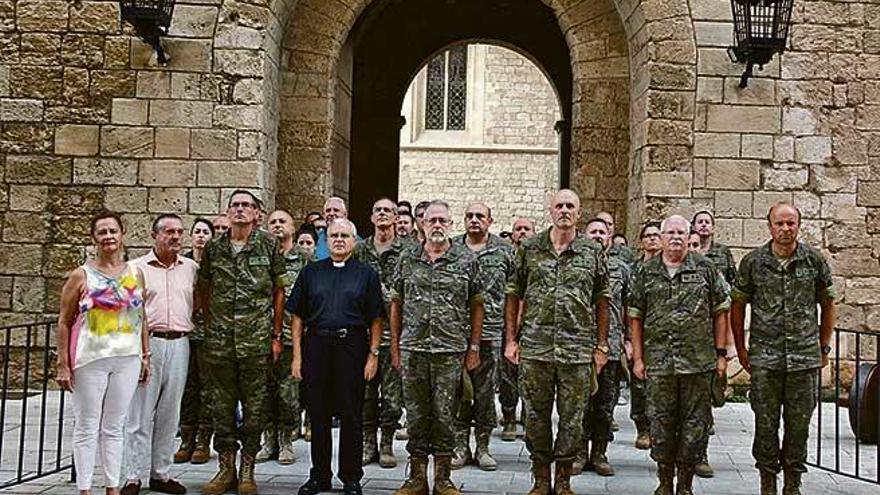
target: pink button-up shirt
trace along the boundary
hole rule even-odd
[[[164,266],[157,258],[152,249],[149,253],[133,261],[143,272],[145,281],[144,296],[147,321],[149,331],[180,331],[187,332],[193,329],[192,315],[193,309],[193,292],[198,266],[196,262],[188,258],[178,255],[174,264],[170,266]]]

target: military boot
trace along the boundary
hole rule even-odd
[[[274,425],[265,428],[261,437],[261,449],[256,455],[255,460],[257,463],[261,463],[277,457],[278,451],[277,431]]]
[[[658,469],[657,474],[659,483],[653,494],[654,495],[673,495],[675,470],[674,464],[658,464]]]
[[[173,461],[175,464],[189,462],[195,448],[195,428],[190,426],[181,426],[180,431],[181,443],[177,451],[175,452]]]
[[[692,487],[695,471],[693,466],[678,466],[677,470],[676,491],[675,490],[676,495],[693,495],[693,489]]]
[[[637,434],[637,437],[635,441],[635,448],[641,450],[647,450],[651,448],[652,443],[650,435],[646,430],[642,430],[640,429]]]
[[[515,441],[517,432],[515,408],[503,408],[502,413],[503,413],[502,426],[501,440],[506,442]]]
[[[701,460],[694,468],[694,471],[696,475],[702,478],[710,478],[714,477],[714,471],[711,465],[709,464],[707,454],[705,451]]]
[[[456,446],[453,450],[453,454],[451,458],[451,470],[457,470],[472,462],[472,455],[469,447],[466,442],[465,444]]]
[[[613,468],[608,461],[606,455],[607,441],[594,441],[592,446],[591,459],[591,464],[593,465],[593,469],[599,476],[614,476],[615,473]]]
[[[397,466],[397,462],[393,452],[394,428],[382,428],[381,435],[381,441],[379,451],[379,465],[383,468],[393,468]]]
[[[461,495],[460,491],[450,479],[451,467],[451,456],[447,455],[438,455],[434,454],[434,479],[432,495]]]
[[[293,429],[288,427],[283,427],[280,432],[278,442],[278,463],[282,465],[288,465],[293,464],[296,460],[294,448],[295,433]]]
[[[213,433],[212,429],[208,428],[200,427],[197,432],[195,439],[195,448],[190,459],[191,464],[203,464],[208,462],[211,456],[210,449]]]
[[[235,451],[220,452],[219,459],[218,471],[212,479],[202,488],[202,492],[207,495],[220,495],[226,492],[236,490],[238,486],[238,480],[235,467],[236,455]]]
[[[777,477],[776,473],[769,471],[763,471],[763,469],[760,473],[760,495],[777,495]]]
[[[540,464],[536,462],[533,462],[532,467],[532,471],[534,478],[534,483],[527,495],[551,495],[551,485],[550,464]]]
[[[784,483],[783,486],[783,495],[802,495],[801,489],[802,479],[801,481],[802,473],[789,470],[785,470],[783,474]]]
[[[427,457],[410,456],[409,465],[409,477],[398,490],[394,492],[394,495],[428,495],[427,469],[428,461]]]
[[[587,451],[586,446],[577,452],[572,463],[572,475],[575,476],[582,474],[585,469],[587,462]]]
[[[363,444],[362,465],[365,466],[378,461],[379,457],[377,439],[377,431],[375,427],[364,428],[363,439]]]
[[[575,495],[571,488],[570,481],[572,470],[572,459],[566,460],[557,460],[555,468],[554,491],[554,495]]]
[[[489,448],[491,429],[480,428],[476,430],[476,444],[475,459],[481,470],[488,471],[493,471],[497,470],[497,461],[490,455]]]
[[[305,442],[311,442],[312,432],[311,426],[310,422],[306,422],[303,433],[303,438]]]
[[[257,495],[257,486],[254,478],[255,458],[242,452],[239,472],[238,495]]]

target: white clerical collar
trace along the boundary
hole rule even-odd
[[[333,266],[336,268],[341,268],[345,267],[345,261],[339,261],[341,262],[333,261],[332,262]]]

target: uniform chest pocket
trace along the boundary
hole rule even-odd
[[[705,277],[698,273],[682,273],[680,287],[680,299],[692,308],[707,301],[708,291],[708,282]]]
[[[260,266],[270,266],[270,261],[268,256],[249,256],[247,259],[247,263],[249,267]]]

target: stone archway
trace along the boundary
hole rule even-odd
[[[556,19],[570,52],[572,76],[570,185],[581,193],[588,210],[609,209],[633,231],[646,211],[665,207],[669,200],[655,201],[654,196],[668,198],[680,189],[684,195],[690,196],[693,163],[692,152],[696,79],[696,43],[686,0],[543,0]],[[392,3],[381,0],[299,0],[292,10],[281,38],[277,138],[277,204],[298,215],[320,206],[322,199],[333,192],[346,193],[350,139],[352,60],[355,46],[348,36],[369,4],[381,10]]]

